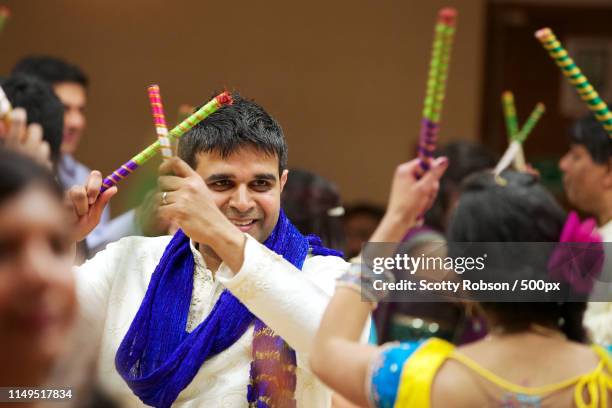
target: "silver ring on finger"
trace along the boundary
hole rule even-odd
[[[167,192],[163,192],[161,200],[163,205],[168,205],[169,203],[167,201]]]

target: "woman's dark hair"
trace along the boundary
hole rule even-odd
[[[343,250],[344,236],[342,224],[342,212],[340,196],[335,185],[322,177],[309,171],[298,169],[291,169],[281,196],[281,204],[287,216],[302,234],[314,234],[320,237],[324,245],[332,249]]]
[[[445,146],[436,152],[436,157],[443,156],[448,157],[449,163],[448,168],[440,180],[440,186],[439,191],[432,206],[425,214],[425,224],[430,227],[444,233],[447,227],[447,215],[452,204],[451,199],[454,193],[460,190],[461,184],[466,177],[477,172],[495,167],[495,157],[483,146],[476,143],[464,141],[456,141]]]
[[[576,144],[584,146],[589,153],[593,161],[601,165],[607,165],[612,157],[612,140],[599,121],[591,114],[577,121],[570,132],[570,142]]]
[[[566,213],[546,190],[537,181],[532,175],[510,171],[501,174],[502,179],[496,179],[491,172],[481,172],[468,177],[464,183],[461,197],[451,219],[448,231],[449,255],[454,253],[453,247],[459,248],[458,242],[527,242],[531,243],[558,242],[566,217]],[[538,324],[557,327],[560,323],[560,328],[570,340],[582,342],[586,341],[586,333],[582,324],[582,319],[586,306],[586,302],[569,302],[543,301],[541,302],[485,302],[480,304],[484,309],[494,315],[498,323],[507,331],[520,331],[528,329],[531,324]],[[549,276],[547,264],[550,253],[537,245],[521,246],[521,253],[514,257],[504,255],[505,262],[503,270],[504,280],[545,279]],[[569,290],[569,284],[561,283],[562,290]],[[505,246],[505,251],[513,247]],[[527,259],[529,267],[524,267]]]
[[[0,148],[0,174],[3,174],[0,178],[0,204],[16,195],[31,186],[37,185],[47,189],[61,201],[63,194],[62,189],[48,170],[32,160],[18,153]]]

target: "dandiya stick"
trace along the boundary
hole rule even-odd
[[[160,88],[156,83],[147,87],[155,128],[161,148],[162,157],[165,159],[171,158],[173,154],[171,143],[168,137],[168,132],[162,101],[161,102]]]
[[[510,91],[506,91],[502,93],[502,104],[508,138],[509,140],[513,140],[516,135],[519,131],[518,122],[513,93]]]
[[[506,91],[502,93],[502,104],[506,126],[508,139],[511,143],[515,138],[519,131],[517,114],[514,99],[514,94],[510,91]],[[522,146],[520,146],[514,158],[514,166],[520,171],[524,171],[526,168],[526,162]]]
[[[228,92],[224,92],[214,98],[196,112],[180,123],[169,132],[169,137],[174,138],[178,138],[188,131],[194,126],[216,111],[221,107],[232,103],[232,97]],[[115,185],[120,181],[125,178],[137,168],[146,162],[156,154],[161,148],[159,140],[158,140],[143,150],[138,154],[125,163],[103,180],[102,186],[100,191],[102,192]]]
[[[416,176],[420,177],[430,168],[436,146],[446,86],[452,46],[455,30],[457,11],[452,8],[445,8],[439,11],[435,31],[424,105],[419,142],[419,166]]]
[[[537,103],[534,109],[519,132],[511,139],[511,147],[506,152],[505,157],[514,160],[515,167],[520,171],[525,171],[527,167],[522,146],[526,139],[538,122],[545,111],[545,105],[542,103]],[[505,160],[500,160],[500,164],[495,173],[497,175],[507,167]]]
[[[560,68],[568,80],[574,87],[583,101],[587,104],[588,108],[592,111],[597,119],[602,125],[610,137],[612,137],[612,113],[591,84],[558,40],[550,28],[545,28],[538,30],[535,34],[536,38],[540,41],[551,57]]]
[[[520,144],[524,143],[528,136],[541,118],[545,111],[545,104],[541,103],[537,103],[530,115],[521,129],[518,133],[515,138]]]

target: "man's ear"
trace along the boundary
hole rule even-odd
[[[287,181],[289,172],[286,168],[282,173],[279,182],[280,180],[280,191],[282,192]]]

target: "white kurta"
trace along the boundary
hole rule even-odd
[[[584,323],[591,335],[593,342],[607,346],[612,345],[612,302],[589,302],[584,318]],[[609,250],[610,248],[606,247],[606,258],[600,281],[595,283],[594,290],[597,294],[597,298],[602,299],[608,299],[612,298],[612,255]],[[597,230],[601,235],[604,242],[612,243],[612,220]]]
[[[222,263],[214,277],[207,268],[199,252],[192,247],[196,264],[194,271],[194,285],[187,330],[191,331],[208,315],[225,286],[251,311],[282,337],[297,353],[297,384],[295,396],[299,407],[329,407],[331,392],[317,380],[308,368],[308,353],[324,311],[334,290],[336,280],[349,266],[339,257],[308,256],[301,271],[247,235],[243,268],[235,275]],[[124,406],[143,406],[142,402],[133,394],[116,371],[114,364],[115,354],[143,299],[151,276],[171,237],[146,238],[142,237],[130,237],[113,244],[76,270],[77,289],[82,318],[88,329],[100,333],[101,344],[97,372],[102,388]],[[253,331],[252,326],[235,344],[205,362],[192,382],[178,397],[174,407],[247,407],[246,393],[251,359]]]

